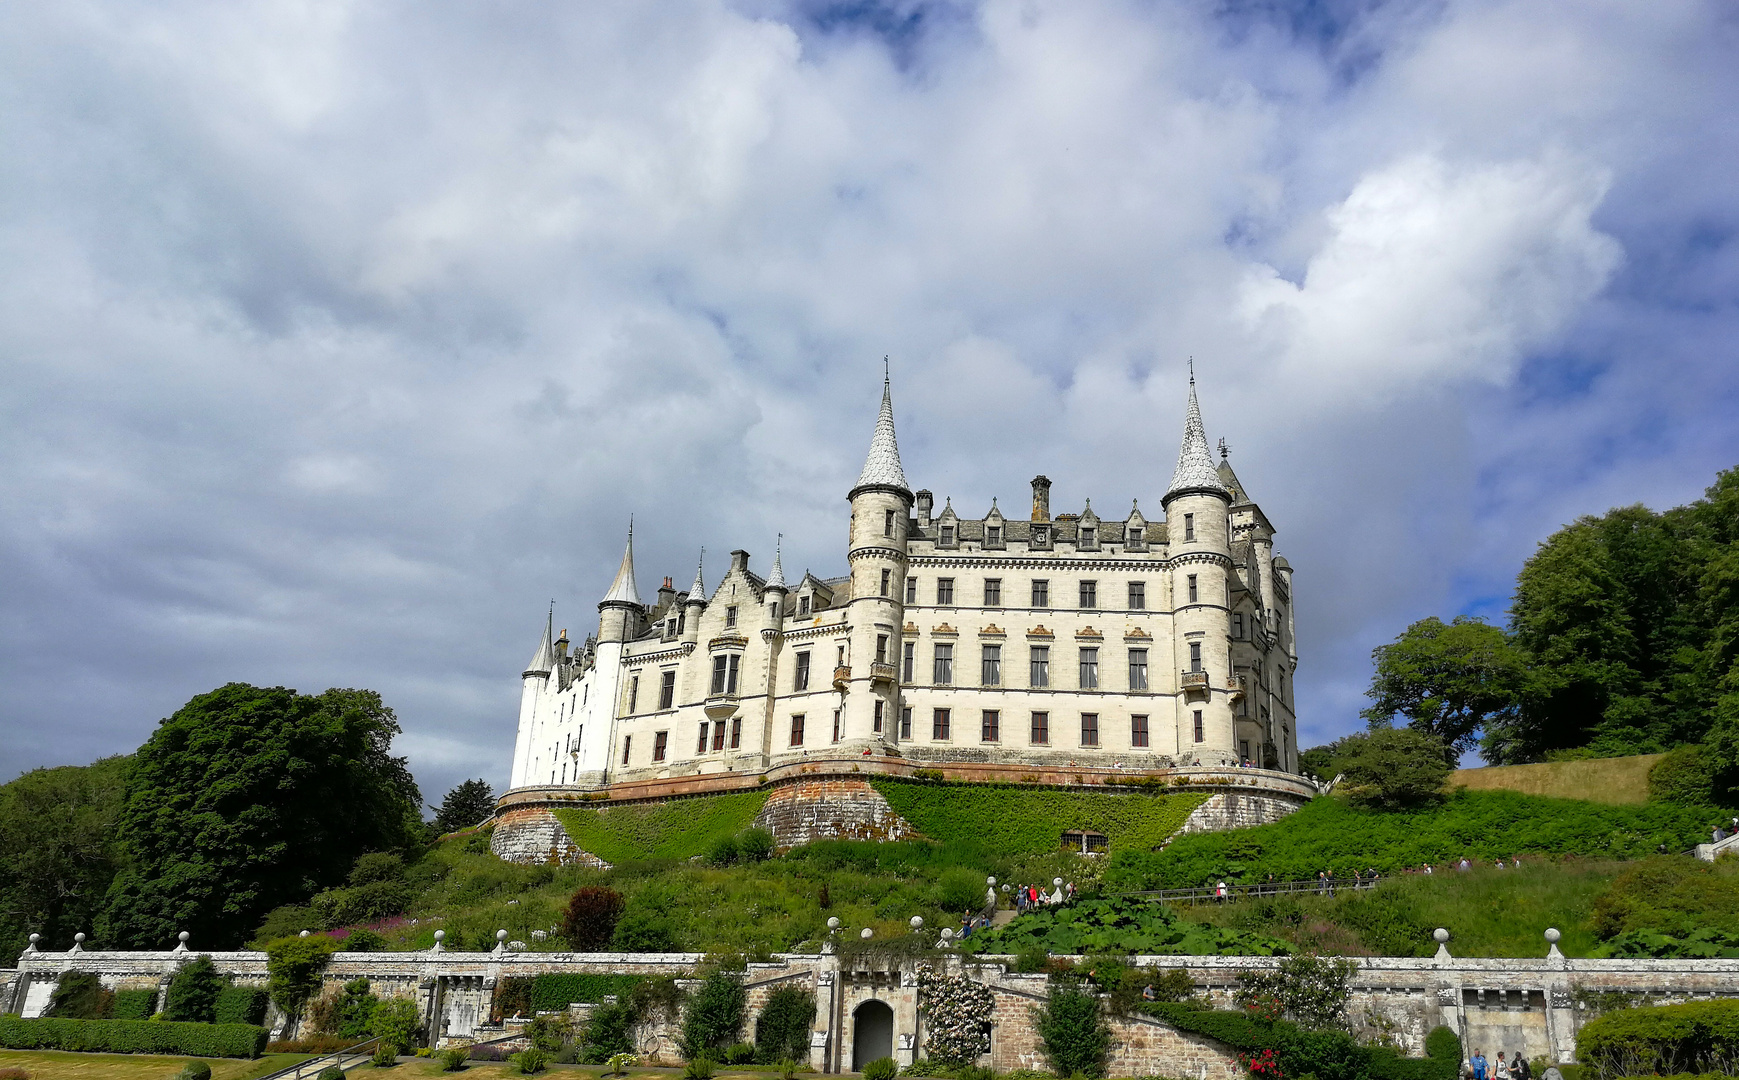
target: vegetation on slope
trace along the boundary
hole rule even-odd
[[[682,799],[660,804],[564,808],[555,812],[570,837],[583,849],[611,863],[651,859],[684,859],[707,854],[720,839],[738,834],[748,828],[767,801],[767,792],[760,791]]]
[[[871,782],[897,813],[925,836],[945,844],[969,842],[1014,855],[1037,856],[1056,850],[1063,831],[1091,830],[1105,834],[1111,850],[1149,850],[1163,844],[1208,796],[1200,794],[1106,794],[1041,790],[1012,786],[946,784],[881,778]]]
[[[1649,771],[1667,756],[1656,754],[1608,758],[1592,758],[1455,770],[1447,781],[1450,787],[1466,787],[1472,790],[1506,790],[1528,795],[1593,801],[1618,805],[1641,805],[1649,799]]]

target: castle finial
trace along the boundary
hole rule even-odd
[[[1218,441],[1218,448],[1222,461],[1227,460],[1230,448],[1224,437],[1221,437]]]
[[[705,589],[703,581],[704,551],[704,546],[700,554],[700,558],[697,562],[696,576],[688,594],[688,603],[705,602]]]
[[[1164,501],[1168,503],[1172,497],[1188,492],[1207,493],[1230,497],[1211,459],[1194,384],[1193,365],[1186,415],[1186,427],[1172,481]]]

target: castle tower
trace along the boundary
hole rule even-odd
[[[522,695],[510,785],[516,787],[528,782],[525,774],[528,766],[530,746],[538,699],[546,689],[554,667],[552,606],[539,644],[529,664],[522,674]]]
[[[851,751],[868,747],[877,753],[896,741],[899,694],[895,654],[899,648],[907,561],[907,530],[913,499],[898,453],[891,400],[891,381],[885,376],[883,397],[866,462],[857,482],[848,495],[851,508],[848,555],[851,579],[849,677],[841,683],[845,688],[840,742]]]
[[[637,636],[643,606],[636,587],[632,543],[632,525],[630,525],[626,549],[618,571],[608,592],[599,604],[600,616],[599,642],[625,642]]]
[[[1229,583],[1232,567],[1228,517],[1231,496],[1221,479],[1209,452],[1192,374],[1184,435],[1172,482],[1162,502],[1166,512],[1174,618],[1174,666],[1179,672],[1178,757],[1210,766],[1236,762],[1236,741],[1231,697]]]
[[[784,605],[789,589],[782,568],[782,544],[776,547],[775,558],[768,578],[765,585],[763,609],[763,630],[776,634],[783,624]]]
[[[704,550],[698,563],[696,575],[684,601],[682,641],[687,642],[697,642],[699,635],[699,621],[707,603],[707,598],[703,578]]]

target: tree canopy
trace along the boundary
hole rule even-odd
[[[124,800],[130,758],[116,756],[89,765],[35,769],[0,787],[0,957],[14,957],[26,947],[28,933],[41,932],[45,948],[70,948],[74,933],[91,929],[121,857],[115,835]]]
[[[1514,645],[1502,629],[1463,615],[1446,624],[1434,616],[1414,623],[1392,643],[1374,650],[1375,674],[1367,694],[1375,703],[1361,715],[1373,724],[1390,724],[1400,717],[1410,728],[1439,738],[1451,763],[1477,744],[1482,729],[1514,719],[1532,678],[1527,655]]]
[[[1419,806],[1438,800],[1450,771],[1443,742],[1433,734],[1414,729],[1377,727],[1368,733],[1355,734],[1337,742],[1337,762],[1349,797],[1355,803],[1383,809],[1400,809]]]
[[[195,698],[161,725],[134,757],[118,831],[129,862],[111,884],[97,936],[107,947],[165,948],[185,929],[200,949],[238,946],[273,906],[304,900],[320,888],[342,882],[359,855],[369,852],[410,851],[421,834],[420,797],[403,759],[390,756],[391,741],[401,730],[391,710],[370,690],[333,689],[317,695],[234,683]]]
[[[465,780],[449,791],[437,811],[433,826],[435,834],[439,836],[476,825],[488,819],[494,812],[495,799],[491,786],[481,779]]]

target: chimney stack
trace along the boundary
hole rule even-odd
[[[1031,521],[1042,522],[1050,520],[1049,505],[1049,496],[1051,481],[1043,475],[1038,475],[1032,481],[1032,492],[1033,496]]]

